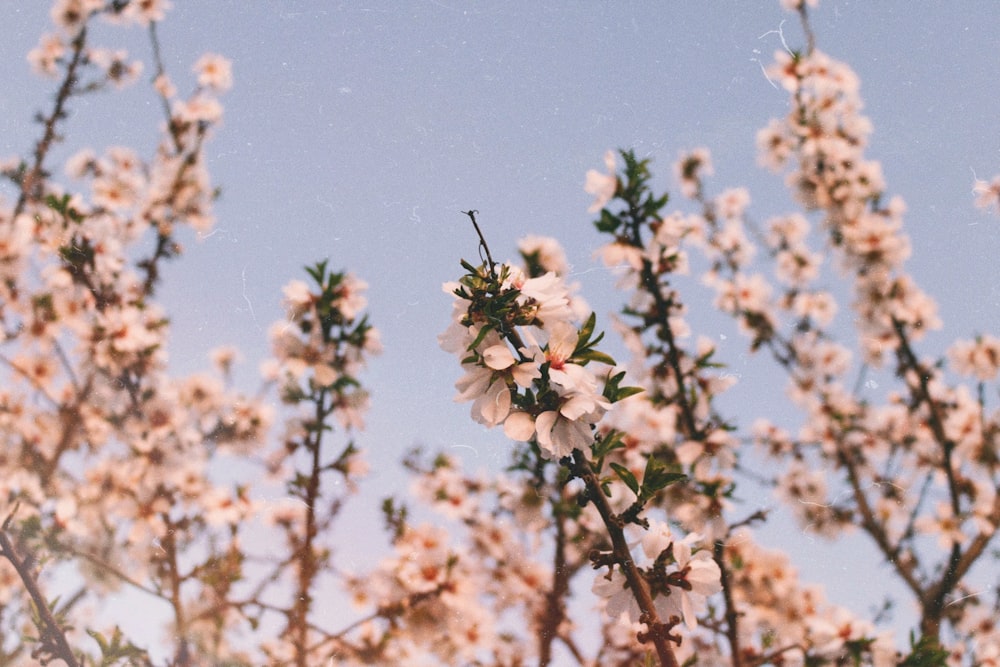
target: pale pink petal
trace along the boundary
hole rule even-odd
[[[509,348],[502,344],[489,346],[482,354],[483,360],[488,367],[497,370],[505,369],[514,364],[515,360]]]
[[[535,433],[535,422],[531,415],[525,412],[516,411],[509,414],[504,423],[504,432],[507,437],[515,441],[528,442]]]

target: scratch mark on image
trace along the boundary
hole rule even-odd
[[[253,308],[252,303],[247,293],[246,273],[247,267],[245,264],[241,273],[242,283],[242,295],[247,304],[255,326],[260,330],[260,326],[257,321],[254,309]]]

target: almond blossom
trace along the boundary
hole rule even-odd
[[[711,553],[703,550],[693,551],[692,546],[701,542],[702,536],[693,533],[680,540],[674,539],[669,528],[664,523],[652,522],[641,542],[650,577],[664,578],[665,584],[658,584],[653,587],[653,599],[662,618],[678,617],[683,619],[689,630],[698,627],[697,615],[704,610],[706,597],[721,591],[720,569],[713,559]],[[604,598],[605,612],[614,619],[625,613],[632,622],[639,621],[640,609],[624,575],[618,569],[596,576],[592,589],[595,594]],[[655,573],[662,567],[661,560],[663,554],[671,554],[668,565],[659,576]]]
[[[766,74],[787,93],[788,111],[758,132],[759,162],[783,175],[800,211],[758,219],[762,203],[741,186],[715,188],[709,149],[682,152],[673,167],[682,202],[654,190],[650,162],[627,150],[603,155],[606,171],[585,173],[604,264],[614,268],[623,305],[612,321],[628,358],[621,367],[605,353],[595,315],[579,294],[566,254],[556,240],[532,235],[517,243],[524,266],[494,262],[479,227],[481,262],[444,287],[454,304],[439,346],[458,360],[455,401],[470,403],[472,419],[509,437],[503,471],[466,472],[451,454],[407,456],[411,484],[381,504],[388,553],[360,564],[341,559],[337,522],[361,483],[384,463],[360,435],[371,398],[361,379],[382,342],[366,316],[365,281],[320,262],[286,285],[259,394],[233,389],[240,352],[228,345],[213,351],[205,370],[181,377],[169,373],[171,319],[156,295],[167,262],[183,254],[182,234],[205,236],[215,222],[205,147],[223,115],[219,94],[232,87],[232,63],[216,53],[193,58],[194,89],[182,94],[164,70],[156,26],[171,7],[167,0],[54,0],[51,30],[27,56],[33,71],[57,82],[52,106],[38,114],[42,132],[32,152],[0,161],[12,198],[0,202],[0,361],[7,372],[0,394],[0,496],[9,503],[0,532],[2,653],[11,663],[152,664],[144,649],[91,613],[114,613],[112,597],[127,589],[164,614],[164,659],[171,664],[525,664],[804,665],[992,665],[1000,662],[996,591],[977,585],[993,554],[1000,522],[995,381],[1000,371],[1000,338],[985,332],[945,346],[926,333],[943,326],[934,299],[908,271],[907,208],[868,153],[873,124],[864,115],[860,80],[850,67],[818,49],[809,18],[817,0],[780,0],[801,21],[804,49],[782,44]],[[916,614],[892,619],[912,640],[897,643],[891,628],[831,603],[820,586],[802,582],[789,554],[762,545],[774,501],[788,508],[811,539],[865,538]],[[151,88],[134,87],[164,113],[150,148],[56,149],[79,96],[138,83],[141,70],[151,72]],[[734,320],[747,348],[782,373],[798,422],[783,411],[746,425],[721,397],[744,376],[723,336],[707,330],[695,308],[713,301],[717,311]],[[154,57],[144,63],[91,40],[128,25],[144,27]],[[997,208],[997,178],[973,183],[976,206]],[[349,598],[357,615],[335,628],[324,604]],[[51,601],[68,581],[80,584],[69,604]],[[857,584],[861,568],[846,567],[846,584]],[[583,582],[596,597],[572,601]],[[595,598],[603,613],[586,616]]]
[[[616,164],[614,152],[609,150],[604,154],[604,160],[607,173],[603,174],[594,170],[589,170],[586,174],[586,179],[584,190],[588,193],[594,195],[595,199],[587,211],[594,212],[601,210],[613,196],[618,185],[616,174]]]

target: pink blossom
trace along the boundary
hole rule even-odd
[[[604,160],[607,173],[603,174],[594,170],[589,170],[586,174],[585,192],[595,196],[595,200],[587,210],[592,213],[602,210],[614,196],[618,186],[618,180],[616,174],[616,161],[614,151],[608,150],[604,156]]]
[[[218,92],[225,92],[232,87],[233,81],[231,61],[217,54],[207,52],[198,59],[193,68],[197,75],[198,84]]]
[[[988,209],[993,208],[1000,212],[1000,176],[995,176],[990,182],[976,179],[973,186],[973,192],[976,196],[975,206],[984,209]]]
[[[593,435],[591,427],[586,421],[570,418],[565,415],[560,411],[547,411],[538,415],[535,421],[535,427],[539,445],[555,459],[559,459],[571,455],[574,449],[586,450],[593,441]]]

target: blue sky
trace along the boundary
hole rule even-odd
[[[509,447],[500,433],[486,432],[468,419],[468,407],[451,403],[458,367],[434,340],[447,324],[451,303],[439,285],[459,275],[458,258],[476,259],[476,239],[460,209],[476,208],[496,258],[514,257],[516,239],[531,232],[560,238],[600,322],[617,306],[609,274],[590,256],[599,238],[586,211],[591,199],[581,190],[586,169],[600,168],[603,151],[620,146],[654,158],[658,187],[671,187],[670,166],[681,148],[710,147],[717,171],[710,187],[749,186],[753,202],[749,213],[758,221],[792,209],[780,178],[755,167],[754,133],[772,117],[784,114],[788,99],[761,72],[785,37],[792,47],[803,44],[797,21],[773,0],[717,0],[701,3],[603,2],[264,2],[174,0],[175,7],[159,30],[169,71],[182,92],[191,85],[190,67],[204,50],[232,58],[236,87],[223,98],[226,119],[208,149],[210,171],[223,192],[215,231],[203,240],[188,239],[186,257],[168,269],[161,295],[173,316],[171,361],[179,373],[197,370],[214,345],[235,341],[247,358],[241,380],[253,388],[256,364],[267,352],[266,329],[279,313],[280,288],[308,263],[325,258],[369,281],[372,322],[382,331],[385,352],[366,376],[374,397],[369,429],[358,441],[368,448],[374,472],[355,510],[400,487],[399,457],[412,444],[447,449],[473,467],[506,463]],[[1000,97],[996,96],[998,3],[992,2],[933,3],[824,1],[814,15],[819,48],[855,67],[875,130],[868,155],[882,161],[890,192],[906,198],[913,256],[908,265],[939,304],[946,329],[921,347],[936,354],[950,338],[1000,329],[997,253],[999,221],[972,209],[971,179],[1000,173]],[[0,154],[25,153],[36,135],[30,116],[48,105],[52,88],[30,76],[24,56],[48,23],[44,2],[4,8],[4,39],[0,44],[0,73],[7,86],[0,102]],[[82,146],[130,145],[150,149],[160,117],[141,84],[121,96],[86,98],[72,106],[63,156]],[[695,328],[722,341],[719,354],[744,376],[730,403],[737,421],[748,426],[758,414],[785,415],[782,377],[745,358],[745,342],[721,318],[706,316],[709,294],[695,291],[689,296]],[[99,30],[95,41],[113,47],[122,39],[137,56],[149,57],[143,33]],[[375,521],[372,508],[345,523],[345,531]],[[812,559],[806,574],[819,575],[836,560]],[[368,554],[345,547],[344,557],[366,561]],[[751,501],[768,502],[767,492],[747,490]]]

